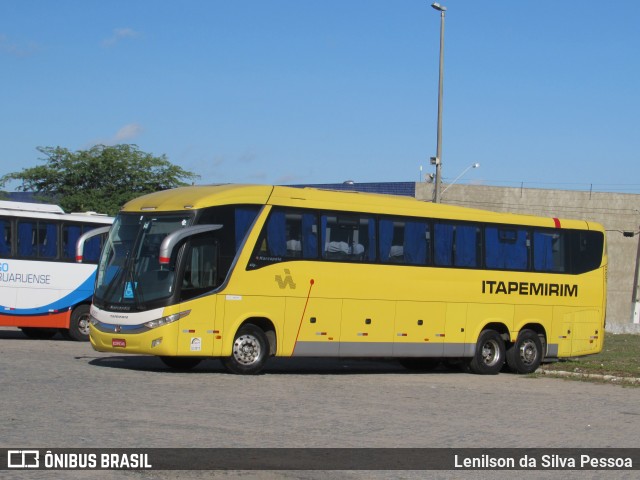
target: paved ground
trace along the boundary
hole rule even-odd
[[[639,447],[640,389],[546,378],[535,378],[504,374],[486,377],[445,370],[429,373],[410,373],[391,361],[271,359],[263,375],[248,377],[226,374],[217,360],[206,361],[191,372],[171,372],[157,358],[96,353],[88,344],[55,339],[44,341],[27,339],[16,329],[0,329],[0,347],[2,379],[2,419],[0,434],[2,448],[214,447],[495,447]],[[537,472],[431,472],[335,472],[326,474],[333,478],[495,478],[533,475],[529,478],[601,478],[597,472]],[[214,478],[325,478],[324,472],[215,472]],[[74,478],[134,478],[174,478],[177,472],[68,472]],[[12,478],[57,478],[61,472],[16,472]],[[181,478],[212,478],[212,472],[186,472]],[[609,473],[608,478],[635,478],[622,472]]]

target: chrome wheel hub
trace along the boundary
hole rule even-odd
[[[242,335],[235,340],[233,348],[233,356],[240,364],[249,365],[255,362],[259,359],[261,352],[261,348],[260,344],[256,338],[250,335]]]

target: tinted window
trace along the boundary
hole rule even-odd
[[[544,272],[566,272],[565,244],[566,235],[564,231],[534,231],[533,236],[533,266],[535,271]]]
[[[318,234],[317,217],[315,213],[299,210],[289,210],[274,208],[271,212],[260,235],[252,256],[252,260],[249,267],[254,268],[286,260],[301,259],[318,259]]]
[[[189,246],[186,259],[180,298],[183,301],[190,299],[214,289],[220,282],[218,268],[218,243],[211,234],[206,234],[192,239]]]
[[[604,236],[602,232],[588,231],[571,231],[571,263],[570,272],[577,274],[584,273],[599,268],[602,261],[604,246]]]
[[[338,213],[321,215],[321,234],[322,258],[332,260],[355,261],[375,261],[375,223],[373,219],[356,215]]]
[[[487,226],[485,229],[485,240],[486,248],[485,263],[487,268],[493,269],[524,270],[528,269],[529,247],[529,235],[526,229],[519,227],[501,227]]]
[[[425,221],[409,219],[398,219],[386,218],[379,221],[379,259],[384,263],[399,263],[413,265],[424,265],[430,263],[430,225]]]
[[[12,230],[11,226],[12,226],[10,219],[6,219],[2,218],[4,219],[0,219],[0,255],[8,256],[11,255],[12,236],[11,234]]]
[[[474,267],[478,267],[479,265],[481,242],[481,234],[478,226],[471,224],[437,223],[434,226],[434,260],[436,265],[441,266]]]

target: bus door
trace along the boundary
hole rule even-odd
[[[178,287],[180,291],[180,312],[190,312],[181,319],[178,342],[178,355],[204,355],[209,356],[213,354],[215,339],[221,329],[221,320],[217,321],[216,308],[217,295],[211,293],[219,281],[217,269],[218,261],[218,244],[212,240],[211,234],[192,238],[187,246],[185,254],[184,272],[181,276],[181,283]]]

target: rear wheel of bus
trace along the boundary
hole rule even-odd
[[[468,362],[468,367],[472,373],[487,375],[494,375],[499,373],[505,362],[505,346],[504,341],[497,331],[488,329],[481,332],[476,347],[474,355]]]
[[[66,338],[78,341],[89,341],[90,311],[90,306],[85,304],[77,306],[72,312],[69,324],[69,329],[64,329],[60,331]]]
[[[509,369],[514,372],[520,374],[524,374],[533,373],[540,365],[543,355],[543,349],[541,340],[537,333],[532,330],[526,329],[520,332],[516,340],[506,352],[506,359]]]
[[[232,354],[228,357],[223,358],[223,364],[230,372],[238,374],[256,374],[261,371],[269,355],[269,342],[263,330],[255,325],[251,324],[247,324],[242,326],[236,334],[233,345]]]

